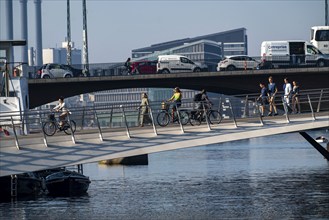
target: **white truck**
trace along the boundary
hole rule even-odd
[[[311,28],[311,41],[310,39],[311,44],[318,48],[321,52],[325,54],[329,54],[329,26],[315,26]]]
[[[298,40],[293,41],[266,41],[262,42],[261,49],[261,53],[262,61],[261,68],[274,68],[298,66],[312,66],[323,67],[329,65],[329,56],[324,54],[318,49],[314,46],[306,41]]]

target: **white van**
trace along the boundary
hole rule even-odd
[[[157,73],[168,73],[187,72],[198,72],[202,71],[200,66],[189,59],[187,57],[179,55],[159,55],[158,58],[157,69]]]
[[[304,66],[316,66],[321,67],[325,66],[329,64],[329,56],[325,55],[319,50],[311,44],[306,41],[264,41],[261,46],[262,66],[264,68],[277,68],[283,66],[297,66],[295,65]]]

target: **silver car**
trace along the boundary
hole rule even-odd
[[[64,68],[66,67],[60,64],[56,64],[52,63],[53,64],[47,64],[43,65],[41,69],[40,68],[41,78],[69,78],[73,77],[73,75],[72,71],[68,70],[68,68]]]

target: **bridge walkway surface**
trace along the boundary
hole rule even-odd
[[[178,124],[165,127],[157,127],[156,133],[151,125],[141,128],[130,128],[128,134],[126,129],[115,129],[113,128],[103,129],[101,135],[97,129],[89,129],[77,130],[73,136],[64,134],[63,132],[57,133],[53,136],[47,138],[47,145],[45,145],[43,133],[37,133],[26,135],[18,135],[17,140],[13,137],[1,138],[0,165],[0,176],[15,174],[66,166],[95,162],[103,160],[133,156],[191,147],[203,146],[213,144],[267,136],[329,127],[329,112],[326,111],[313,114],[308,113],[302,114],[291,115],[288,121],[286,116],[255,118],[248,120],[244,119],[228,120],[224,120],[219,124],[209,126],[204,123],[199,126],[186,125],[182,130]],[[19,149],[16,147],[19,140]]]

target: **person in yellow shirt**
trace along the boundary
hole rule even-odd
[[[177,107],[177,108],[181,106],[182,94],[182,93],[179,88],[180,87],[175,87],[173,91],[174,93],[172,97],[168,100],[166,101],[173,102],[174,102],[172,114],[173,121],[174,119],[174,113],[176,110],[176,105]]]

